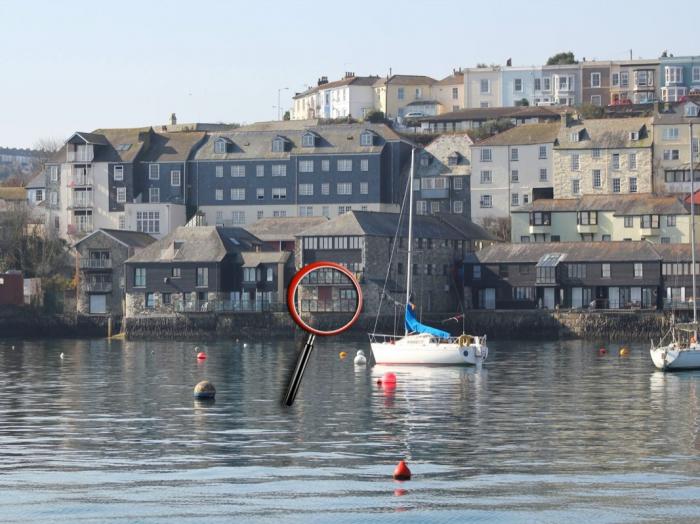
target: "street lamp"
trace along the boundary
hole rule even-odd
[[[278,88],[278,101],[277,108],[278,112],[277,119],[280,120],[282,119],[281,114],[281,92],[284,90],[289,90],[289,88],[288,87]]]

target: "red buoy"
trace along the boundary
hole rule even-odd
[[[599,356],[603,356],[607,354],[607,350],[604,348],[600,348],[598,351]]]
[[[197,353],[197,359],[200,360],[204,360],[208,357],[207,356],[205,352],[201,352]]]
[[[382,381],[383,383],[388,384],[396,384],[396,375],[392,372],[386,372],[383,376]]]
[[[411,472],[403,459],[397,465],[393,473],[393,479],[403,481],[411,479]]]

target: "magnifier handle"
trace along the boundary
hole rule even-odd
[[[285,405],[290,406],[293,404],[299,388],[305,368],[312,351],[315,339],[315,334],[309,333],[306,339],[304,346],[298,356],[295,368],[290,381],[284,401]]]

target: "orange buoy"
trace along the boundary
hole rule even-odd
[[[393,473],[393,479],[402,481],[411,480],[411,472],[404,460],[400,460],[395,469]]]
[[[199,352],[198,354],[197,352],[197,357],[195,357],[199,360],[204,360],[208,357],[207,356],[205,352]]]
[[[383,383],[390,384],[396,384],[397,380],[396,379],[396,375],[392,372],[386,372],[381,379]]]
[[[339,354],[339,358],[342,360],[346,358],[347,356],[347,352],[343,351],[342,350]]]
[[[631,353],[630,352],[629,348],[625,347],[621,347],[619,351],[619,356],[627,356]]]
[[[599,356],[603,356],[607,354],[607,350],[604,348],[600,348],[598,351]]]

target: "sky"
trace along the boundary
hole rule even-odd
[[[627,59],[631,48],[634,57],[654,58],[666,49],[677,56],[700,54],[700,42],[689,27],[684,30],[676,16],[673,23],[659,23],[657,2],[637,1],[632,9],[623,2],[553,2],[382,1],[324,2],[305,1],[203,2],[128,0],[98,2],[0,0],[0,147],[30,147],[45,138],[65,140],[75,131],[164,124],[175,111],[179,122],[250,122],[276,119],[278,92],[281,87],[281,107],[289,109],[292,95],[315,83],[320,75],[339,80],[347,70],[360,74],[424,74],[440,79],[450,74],[453,68],[475,66],[477,62],[503,64],[511,57],[514,65],[540,65],[556,52],[572,50],[578,59]]]

